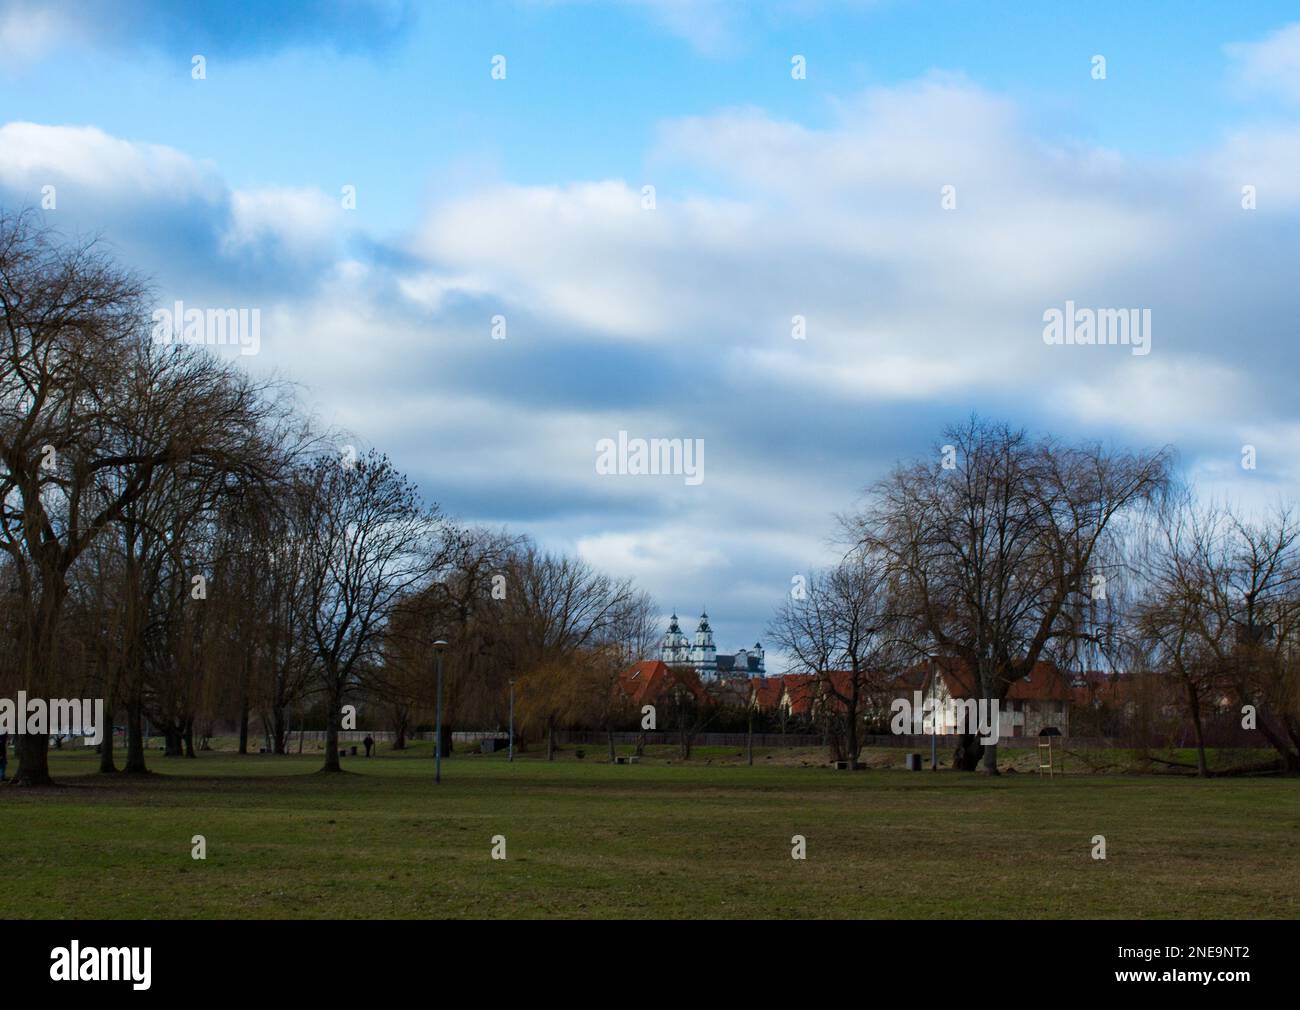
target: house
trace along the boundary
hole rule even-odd
[[[639,662],[620,675],[619,684],[624,694],[633,706],[638,707],[647,704],[655,704],[673,681],[672,671],[663,661],[653,660]]]
[[[647,705],[660,705],[671,692],[684,688],[698,701],[719,700],[720,685],[713,685],[714,689],[712,694],[696,673],[688,668],[672,668],[660,660],[648,660],[636,663],[619,675],[619,686],[630,704],[637,708]],[[741,690],[741,704],[745,699],[742,685]]]
[[[811,717],[817,690],[817,676],[809,674],[788,674],[780,678],[782,687],[777,705],[778,709],[786,718],[799,719]]]
[[[751,677],[750,682],[750,704],[757,712],[766,714],[776,712],[780,704],[783,691],[783,678],[777,677]]]
[[[999,709],[1001,737],[1037,736],[1055,729],[1060,735],[1068,735],[1072,690],[1066,679],[1053,663],[1043,661],[1035,664],[1028,676],[1012,683]],[[935,659],[918,688],[924,701],[934,697],[941,716],[938,731],[941,735],[957,733],[957,713],[952,701],[979,698],[973,671],[963,660],[949,657]],[[928,717],[924,723],[924,733],[933,731]],[[915,694],[903,694],[909,704],[913,703]]]
[[[929,672],[927,667],[919,666],[904,671],[891,678],[885,678],[884,689],[873,693],[866,700],[864,718],[868,725],[878,728],[884,732],[890,720],[892,700],[899,698],[907,699],[910,703],[914,700],[916,691],[927,697]]]
[[[762,713],[778,713],[787,719],[811,721],[828,712],[843,713],[847,706],[845,700],[852,695],[852,671],[835,670],[819,674],[787,674],[779,676],[750,678],[751,705]],[[883,690],[879,687],[884,675],[867,675],[859,691],[859,711],[870,723],[877,714],[887,717],[892,686],[908,687],[921,682],[917,677],[906,678],[902,677],[889,681],[890,687]]]

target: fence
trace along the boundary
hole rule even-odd
[[[766,734],[754,733],[752,739],[754,746],[762,748],[779,747],[820,747],[826,745],[826,737],[818,734]],[[647,731],[643,734],[638,732],[614,732],[613,737],[616,745],[634,745],[643,741],[648,745],[676,745],[680,739],[677,731]],[[748,738],[745,733],[700,733],[692,738],[692,746],[711,746],[744,747]],[[597,745],[608,742],[608,734],[600,731],[556,731],[556,743],[563,744]]]
[[[378,742],[393,742],[397,734],[393,731],[344,731],[340,730],[338,734],[339,745],[363,742],[368,735]],[[326,739],[326,730],[291,730],[286,735],[286,746],[296,748],[300,737],[306,745],[315,744],[323,747]],[[409,732],[404,736],[408,742],[418,740],[433,741],[433,732],[417,733]],[[250,734],[250,744],[264,738]],[[453,734],[453,739],[459,740],[462,734]]]
[[[339,746],[344,744],[361,743],[368,736],[379,742],[393,742],[397,736],[394,731],[381,730],[363,731],[347,731],[339,730],[338,737]],[[300,735],[304,745],[324,747],[327,733],[323,730],[292,730],[286,734],[286,747],[297,748]],[[486,739],[508,740],[507,731],[455,731],[450,734],[453,743],[478,743]],[[434,735],[430,730],[425,732],[409,732],[404,736],[407,742],[419,741],[432,742]],[[250,736],[250,742],[264,738]]]
[[[817,734],[765,734],[755,733],[752,738],[755,748],[807,748],[828,746],[828,738]],[[896,735],[865,735],[860,738],[862,747],[889,747],[914,750],[929,750],[931,735],[900,734]],[[679,741],[678,732],[671,731],[617,732],[613,733],[615,745],[633,745],[643,741],[648,745],[676,745]],[[699,733],[692,739],[692,747],[717,746],[744,748],[747,738],[745,733]],[[1121,749],[1134,747],[1134,743],[1114,738],[1096,737],[1061,737],[1073,749]],[[556,731],[557,744],[600,745],[607,743],[608,734],[598,731]],[[1037,747],[1040,737],[1000,737],[998,744],[1000,748],[1021,749]],[[960,736],[939,734],[935,739],[940,750],[950,750],[956,747]]]
[[[1154,734],[1145,739],[1093,736],[1062,736],[1060,741],[1077,750],[1183,747],[1194,746],[1180,734]],[[752,739],[755,748],[811,748],[828,746],[828,738],[820,734],[790,734],[754,733]],[[884,735],[864,735],[859,739],[862,747],[891,747],[928,751],[932,737],[927,734]],[[678,745],[678,732],[661,730],[642,733],[621,731],[613,733],[615,745],[635,745],[643,741],[648,745]],[[601,731],[556,730],[556,744],[593,746],[606,744],[609,736]],[[692,740],[693,747],[710,746],[744,748],[748,737],[743,733],[699,733]],[[508,740],[508,732],[496,731],[456,731],[451,734],[452,744],[476,744],[486,739]],[[378,742],[392,742],[396,736],[392,731],[339,731],[339,745],[361,743],[368,734]],[[1036,736],[1000,737],[998,747],[1005,749],[1035,748],[1041,740]],[[301,733],[305,746],[324,747],[325,730],[309,730]],[[950,733],[936,736],[938,750],[950,750],[956,747],[959,737]],[[432,742],[433,732],[406,733],[406,740]],[[286,738],[286,748],[297,750],[300,733],[295,729]],[[1260,745],[1253,740],[1245,744],[1234,742],[1226,746]],[[1226,745],[1207,741],[1208,747]]]

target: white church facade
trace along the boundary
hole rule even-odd
[[[758,641],[751,649],[741,648],[731,654],[717,654],[713,633],[708,621],[707,611],[701,615],[693,643],[681,629],[677,615],[673,613],[668,631],[661,641],[660,658],[669,667],[692,667],[704,680],[757,677],[765,677],[764,650]]]

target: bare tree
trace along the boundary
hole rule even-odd
[[[324,456],[302,474],[298,494],[306,540],[303,576],[306,588],[307,631],[316,664],[314,672],[327,712],[325,771],[340,771],[337,744],[343,703],[380,663],[383,633],[403,598],[428,582],[438,569],[438,552],[434,544],[442,521],[438,509],[422,506],[416,490],[383,455],[371,451],[354,461]]]
[[[1189,501],[1177,518],[1155,574],[1156,593],[1144,616],[1146,628],[1162,632],[1170,664],[1186,688],[1188,705],[1199,731],[1200,709],[1205,693],[1230,693],[1238,703],[1254,711],[1242,721],[1253,725],[1278,752],[1284,771],[1300,773],[1300,524],[1286,505],[1261,518],[1249,519],[1223,506],[1199,510]]]
[[[964,661],[975,674],[978,697],[1001,702],[1012,684],[1028,675],[1049,650],[1092,633],[1080,625],[1074,599],[1091,591],[1117,561],[1122,522],[1162,496],[1168,484],[1169,457],[1165,451],[1140,454],[1108,450],[1094,444],[1064,445],[1050,439],[1031,439],[1022,431],[976,419],[946,431],[947,445],[935,447],[933,459],[903,464],[871,488],[865,509],[845,521],[854,541],[884,558],[912,647],[929,655],[937,651]],[[997,774],[996,745],[982,748],[974,734],[964,734],[954,761],[958,768],[974,770],[982,753],[986,772]]]
[[[554,756],[554,730],[584,719],[610,730],[616,716],[615,695],[618,672],[625,669],[633,649],[640,647],[649,604],[628,580],[617,580],[597,571],[579,559],[541,552],[530,546],[512,556],[506,570],[506,590],[501,659],[503,669],[520,678],[519,695],[524,725],[541,724],[548,740],[548,756]]]
[[[623,673],[649,653],[657,636],[654,620],[655,606],[646,593],[634,592],[627,594],[612,620],[607,642],[591,650],[587,664],[589,687],[585,694],[587,701],[586,719],[592,725],[606,731],[608,759],[611,764],[617,759],[614,735],[617,726],[632,717],[632,710],[621,680]]]
[[[1188,716],[1194,732],[1199,776],[1210,776],[1206,754],[1203,713],[1207,700],[1224,687],[1224,674],[1203,634],[1207,589],[1214,576],[1206,565],[1216,519],[1198,514],[1189,498],[1171,506],[1162,513],[1155,536],[1144,552],[1145,577],[1141,599],[1133,611],[1133,636],[1144,671],[1158,672],[1180,684]]]
[[[0,215],[0,502],[0,547],[13,565],[21,615],[16,667],[7,675],[31,693],[54,688],[61,669],[58,632],[73,567],[86,550],[166,473],[180,469],[224,469],[235,463],[248,432],[256,430],[260,404],[258,388],[200,350],[186,347],[161,348],[148,342],[148,319],[143,282],[115,265],[91,243],[62,245],[30,215]],[[18,784],[48,783],[47,738],[44,734],[20,737]]]
[[[785,652],[795,659],[797,670],[816,676],[818,704],[831,729],[830,737],[835,757],[842,757],[856,767],[861,747],[861,722],[870,700],[882,690],[898,666],[900,651],[897,640],[897,624],[888,600],[888,567],[881,555],[858,549],[829,572],[812,572],[799,596],[792,595],[781,605],[770,631]]]

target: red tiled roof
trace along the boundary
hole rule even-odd
[[[756,677],[750,680],[751,690],[755,705],[761,711],[769,711],[777,707],[780,701],[783,688],[782,678],[776,677],[768,678]]]
[[[671,670],[664,662],[655,660],[639,662],[620,675],[619,682],[624,692],[634,704],[640,705],[659,697],[671,681]]]
[[[886,686],[891,691],[911,692],[917,690],[921,690],[928,686],[929,671],[927,665],[923,664],[902,672],[887,682]]]
[[[808,674],[787,674],[781,678],[783,684],[782,697],[789,699],[789,707],[792,714],[799,715],[807,714],[811,709],[815,695],[817,676]]]
[[[656,702],[668,691],[679,685],[684,686],[701,702],[708,700],[708,693],[694,669],[681,667],[673,668],[661,661],[640,661],[619,676],[619,682],[623,691],[636,706]]]
[[[1005,696],[1006,700],[1025,700],[1032,701],[1065,700],[1071,698],[1071,691],[1065,679],[1053,663],[1041,661],[1035,664],[1028,677],[1016,680],[1010,686]],[[967,698],[976,696],[976,679],[968,664],[963,660],[951,657],[936,659],[939,672],[950,695],[955,698]]]

